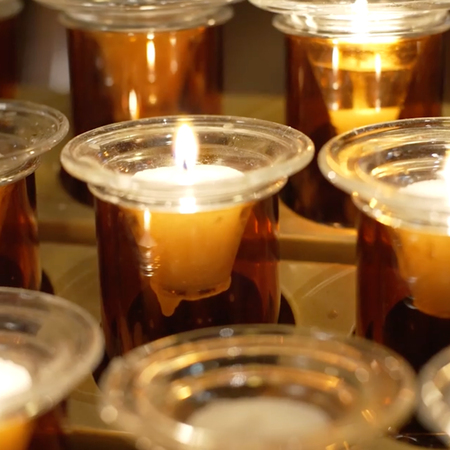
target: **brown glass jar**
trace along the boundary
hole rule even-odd
[[[178,0],[174,2],[156,4],[143,0],[130,7],[128,2],[119,0],[111,2],[83,2],[76,0],[46,1],[41,2],[62,11],[61,19],[67,30],[73,122],[75,135],[92,129],[115,122],[158,116],[180,114],[220,114],[222,91],[222,58],[221,25],[232,17],[232,9],[223,5],[228,2],[221,0],[208,3]],[[75,198],[85,203],[92,203],[92,197],[85,184],[62,171],[62,180],[65,187]]]
[[[96,222],[102,303],[102,320],[108,358],[112,358],[144,343],[183,331],[220,325],[278,322],[280,307],[278,220],[278,192],[289,175],[305,166],[313,156],[312,142],[301,133],[286,126],[248,118],[196,115],[145,119],[106,126],[76,137],[66,145],[61,154],[62,166],[70,173],[88,182],[96,201]],[[181,129],[191,137],[183,140]]]
[[[41,289],[41,273],[37,224],[35,182],[34,173],[40,162],[40,155],[52,149],[65,135],[68,129],[68,122],[64,115],[53,109],[45,106],[26,102],[4,100],[0,102],[0,286],[18,287],[36,290]]]
[[[383,123],[362,128],[356,132],[346,133],[328,142],[319,154],[319,167],[328,180],[352,196],[355,204],[361,212],[358,227],[357,264],[357,306],[356,331],[358,335],[390,347],[405,358],[418,371],[439,351],[450,345],[450,279],[448,275],[448,266],[450,259],[450,177],[450,158],[448,150],[450,139],[450,121],[446,118],[420,118]],[[413,420],[403,432],[409,440],[419,442],[426,447],[439,448],[434,436],[426,435],[417,422]]]
[[[17,49],[17,16],[20,12],[22,8],[22,2],[19,0],[5,0],[0,2],[0,98],[11,98],[15,97],[17,88],[18,80]]]
[[[364,15],[371,14],[369,9],[358,20],[358,11],[347,17],[318,18],[309,22],[300,20],[294,16],[281,15],[275,18],[275,26],[286,34],[286,102],[287,124],[300,130],[312,138],[317,150],[334,136],[358,127],[376,123],[404,118],[440,116],[443,97],[444,65],[444,39],[448,24],[445,12],[424,11],[419,14],[402,17],[398,14],[383,13],[377,22],[376,16],[364,19]],[[318,168],[316,157],[311,165],[303,171],[291,177],[281,195],[286,204],[299,214],[309,219],[334,226],[354,226],[357,212],[348,196],[334,187],[323,178]]]

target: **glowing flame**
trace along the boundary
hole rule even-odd
[[[188,171],[196,165],[198,153],[198,144],[197,139],[191,127],[187,124],[182,124],[178,129],[176,133],[174,145],[174,153],[175,165],[183,170]]]
[[[339,68],[339,49],[335,42],[335,45],[333,46],[332,55],[332,69],[334,74],[336,74],[338,72]]]
[[[381,57],[379,53],[376,53],[375,56],[375,69],[376,79],[379,80],[381,75],[382,69],[382,62]]]
[[[128,98],[128,102],[129,112],[131,119],[138,119],[139,117],[139,107],[137,99],[136,91],[132,89],[129,93]]]
[[[358,34],[364,35],[367,33],[368,25],[368,12],[369,14],[367,0],[356,0],[352,5],[352,10],[355,16],[356,16],[356,20],[352,21],[352,27],[355,33]]]
[[[357,36],[349,38],[342,38],[341,40],[343,41],[361,44],[368,43],[382,43],[386,44],[394,42],[398,39],[391,36],[377,36],[379,37],[369,36],[368,32],[370,29],[370,23],[373,23],[382,21],[384,17],[375,12],[370,12],[367,0],[356,0],[351,6],[351,10],[354,16],[354,19],[351,24],[353,34]]]

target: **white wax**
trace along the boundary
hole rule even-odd
[[[186,170],[177,166],[168,166],[151,169],[147,169],[136,173],[133,177],[144,180],[163,182],[174,184],[188,184],[222,180],[239,177],[243,177],[243,173],[235,169],[226,166],[216,165],[195,165]]]
[[[435,233],[424,228],[411,229],[405,228],[395,228],[390,231],[393,235],[393,248],[396,254],[400,275],[406,282],[412,295],[414,307],[422,312],[432,316],[443,318],[450,318],[450,304],[448,300],[450,289],[450,281],[447,268],[450,257],[450,237],[445,234]],[[445,199],[450,187],[444,179],[436,179],[417,182],[400,189],[400,192],[424,197],[430,199]]]
[[[265,438],[282,438],[305,435],[325,428],[330,421],[330,417],[320,408],[315,405],[289,399],[266,397],[256,397],[239,399],[213,401],[190,416],[188,423],[193,426],[209,429],[218,432],[229,433],[235,437],[242,435],[248,437]]]
[[[427,180],[414,183],[401,188],[399,191],[405,193],[431,198],[438,198],[443,197],[450,188],[450,184],[447,184],[445,180],[441,179],[435,179],[431,180]]]
[[[216,295],[228,289],[230,285],[232,268],[250,212],[250,204],[239,204],[222,209],[214,209],[207,211],[199,211],[195,197],[188,196],[179,198],[178,211],[152,211],[128,209],[124,212],[131,218],[131,229],[141,252],[142,260],[151,269],[150,284],[157,297],[164,315],[171,316],[182,300],[193,301]],[[239,170],[219,165],[194,165],[187,170],[178,166],[163,167],[145,170],[137,173],[133,177],[153,181],[166,182],[173,186],[187,186],[197,183],[234,179],[244,175]]]
[[[25,391],[32,385],[32,380],[30,374],[24,367],[9,360],[0,359],[0,399],[9,397]]]

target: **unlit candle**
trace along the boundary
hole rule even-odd
[[[193,426],[208,429],[215,432],[228,433],[236,438],[240,436],[244,438],[271,439],[280,439],[292,437],[298,437],[317,432],[324,432],[331,419],[321,408],[313,404],[302,402],[287,398],[265,397],[217,400],[196,411],[190,416],[188,423]]]

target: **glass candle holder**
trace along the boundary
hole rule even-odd
[[[396,121],[358,129],[335,138],[325,145],[319,155],[319,165],[327,179],[346,192],[353,194],[353,202],[363,212],[358,228],[358,255],[357,268],[358,288],[357,334],[377,341],[394,349],[403,356],[418,370],[432,356],[450,343],[450,304],[447,299],[450,292],[450,281],[447,276],[446,267],[450,258],[450,241],[449,230],[450,204],[448,151],[450,140],[450,120],[445,118],[427,118]]]
[[[145,119],[104,127],[74,138],[63,150],[61,157],[63,167],[74,176],[88,183],[96,199],[96,220],[103,307],[103,328],[106,338],[107,356],[113,357],[143,343],[183,331],[215,325],[238,323],[269,323],[277,321],[280,302],[278,271],[279,258],[277,193],[290,173],[305,166],[312,158],[313,146],[310,140],[300,132],[281,125],[245,118],[210,116],[173,117]]]
[[[195,0],[178,0],[174,2],[156,4],[144,0],[134,3],[131,8],[127,1],[118,0],[111,2],[81,2],[77,0],[43,0],[43,4],[63,10],[62,21],[67,29],[74,131],[78,134],[111,123],[142,118],[178,114],[221,114],[222,64],[221,25],[232,17],[232,9],[224,6],[228,1],[199,2]],[[85,184],[81,184],[63,172],[63,184],[76,198],[84,202],[91,202],[92,198]]]
[[[418,416],[423,424],[430,430],[436,433],[447,449],[450,443],[450,380],[449,376],[450,362],[450,349],[448,346],[428,361],[419,373],[419,391]]]
[[[449,23],[446,8],[439,2],[432,2],[422,7],[415,5],[416,11],[408,8],[408,1],[400,3],[361,1],[349,6],[345,0],[338,5],[332,1],[324,6],[320,0],[315,6],[309,3],[289,1],[282,8],[269,0],[262,0],[258,5],[283,12],[275,18],[274,25],[286,35],[286,123],[310,136],[318,150],[332,137],[357,127],[404,118],[441,116],[445,70],[444,42]],[[285,203],[300,215],[312,220],[334,226],[354,226],[357,213],[348,195],[337,189],[321,176],[316,156],[313,162],[303,171],[291,177],[281,195]],[[433,5],[444,9],[433,11]]]
[[[101,417],[106,422],[131,433],[141,449],[159,447],[169,450],[180,449],[286,449],[299,448],[307,450],[330,448],[343,449],[372,440],[377,436],[400,425],[408,416],[414,404],[415,388],[413,372],[404,360],[385,348],[359,339],[334,336],[322,332],[303,330],[286,326],[262,325],[204,329],[165,338],[134,350],[123,357],[113,360],[100,382],[102,392]]]
[[[52,108],[27,102],[11,101],[0,101],[0,286],[19,287],[36,290],[41,287],[41,270],[39,256],[34,173],[40,162],[40,155],[50,150],[63,139],[68,130],[68,122],[64,115]]]
[[[95,321],[87,312],[65,300],[43,293],[12,288],[0,288],[0,343],[1,347],[0,368],[2,380],[0,391],[0,448],[7,450],[38,450],[42,449],[65,450],[70,448],[65,440],[63,432],[67,427],[64,401],[73,389],[94,369],[102,355],[103,343],[101,332]]]
[[[0,98],[11,98],[15,96],[18,81],[17,52],[17,17],[23,6],[21,0],[5,0],[0,2],[0,59],[1,63],[0,76]]]

